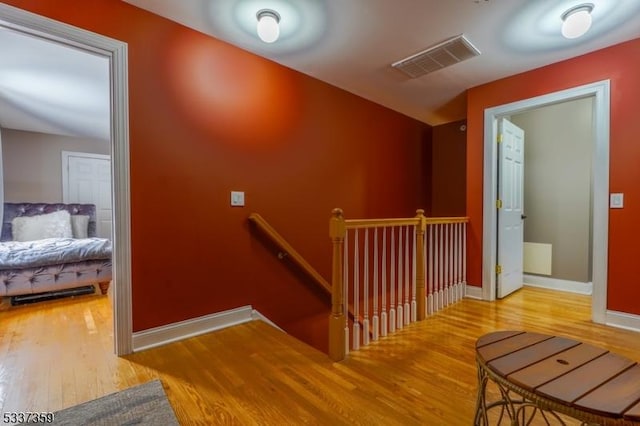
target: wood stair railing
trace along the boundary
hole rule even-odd
[[[314,280],[320,287],[324,289],[327,294],[331,295],[331,286],[327,280],[314,268],[307,262],[301,254],[297,251],[258,213],[251,213],[249,216],[249,221],[253,223],[277,245],[283,253]]]
[[[248,218],[253,224],[273,241],[287,258],[289,258],[306,273],[307,273],[320,288],[324,290],[327,295],[331,296],[332,292],[332,287],[326,279],[306,261],[302,255],[293,248],[289,242],[281,235],[258,213],[251,213]],[[347,315],[350,320],[355,321],[354,310],[350,304],[347,308]],[[363,318],[358,318],[357,321],[361,322]],[[280,259],[286,257],[278,255]]]
[[[329,226],[329,232],[333,247],[332,266],[332,309],[329,322],[330,335],[329,356],[336,361],[344,359],[350,350],[356,350],[413,322],[424,320],[426,316],[460,300],[464,295],[466,287],[466,231],[467,217],[426,218],[422,209],[417,210],[415,217],[383,219],[345,219],[342,209],[333,209]],[[351,327],[348,320],[353,317],[359,318]]]

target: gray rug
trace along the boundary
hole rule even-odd
[[[117,426],[131,425],[178,426],[179,424],[159,380],[149,382],[90,401],[55,412],[54,422],[48,424],[73,426],[84,425],[94,425]]]

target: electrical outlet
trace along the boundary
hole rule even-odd
[[[231,206],[244,206],[245,204],[245,193],[241,191],[231,191]]]

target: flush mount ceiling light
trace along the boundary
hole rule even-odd
[[[280,15],[276,11],[269,9],[262,9],[257,12],[256,16],[258,21],[257,26],[257,33],[261,40],[266,43],[273,43],[279,38],[280,32],[279,21],[280,23]]]
[[[594,7],[593,3],[585,3],[568,9],[561,17],[563,21],[562,28],[562,34],[565,38],[572,39],[577,38],[585,34],[590,29],[592,22],[592,18],[591,13]]]

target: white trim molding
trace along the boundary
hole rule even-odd
[[[241,324],[255,320],[261,320],[281,330],[281,329],[259,312],[253,309],[251,305],[241,307],[220,312],[149,329],[133,333],[133,350],[136,352],[144,350],[215,331]]]
[[[525,274],[523,277],[523,281],[525,286],[537,287],[586,295],[592,295],[593,284],[590,282],[581,282],[534,275]]]
[[[481,300],[483,299],[482,287],[474,286],[467,284],[465,287],[465,297],[467,298]]]
[[[259,320],[264,322],[279,330],[285,332],[282,328],[278,326],[268,318],[258,311],[254,309],[253,308],[251,316],[252,315],[252,320]]]
[[[610,80],[604,80],[589,84],[507,104],[485,109],[484,116],[483,209],[482,287],[483,300],[496,300],[496,285],[495,266],[497,262],[497,214],[496,210],[497,188],[497,123],[499,118],[523,112],[531,109],[582,98],[594,97],[594,143],[592,149],[593,167],[591,179],[593,189],[592,204],[593,213],[592,228],[593,247],[592,254],[593,276],[592,320],[597,323],[605,323],[607,296],[608,241],[609,158],[610,110]]]
[[[96,55],[104,56],[109,60],[111,96],[111,140],[113,212],[114,224],[113,266],[114,350],[117,355],[125,355],[132,352],[131,261],[129,163],[128,82],[128,55],[126,43],[41,16],[7,5],[0,3],[0,29],[5,28],[17,31],[51,42],[63,44]]]
[[[640,315],[631,314],[622,312],[607,310],[606,313],[606,319],[605,324],[611,326],[638,332],[640,332]]]

